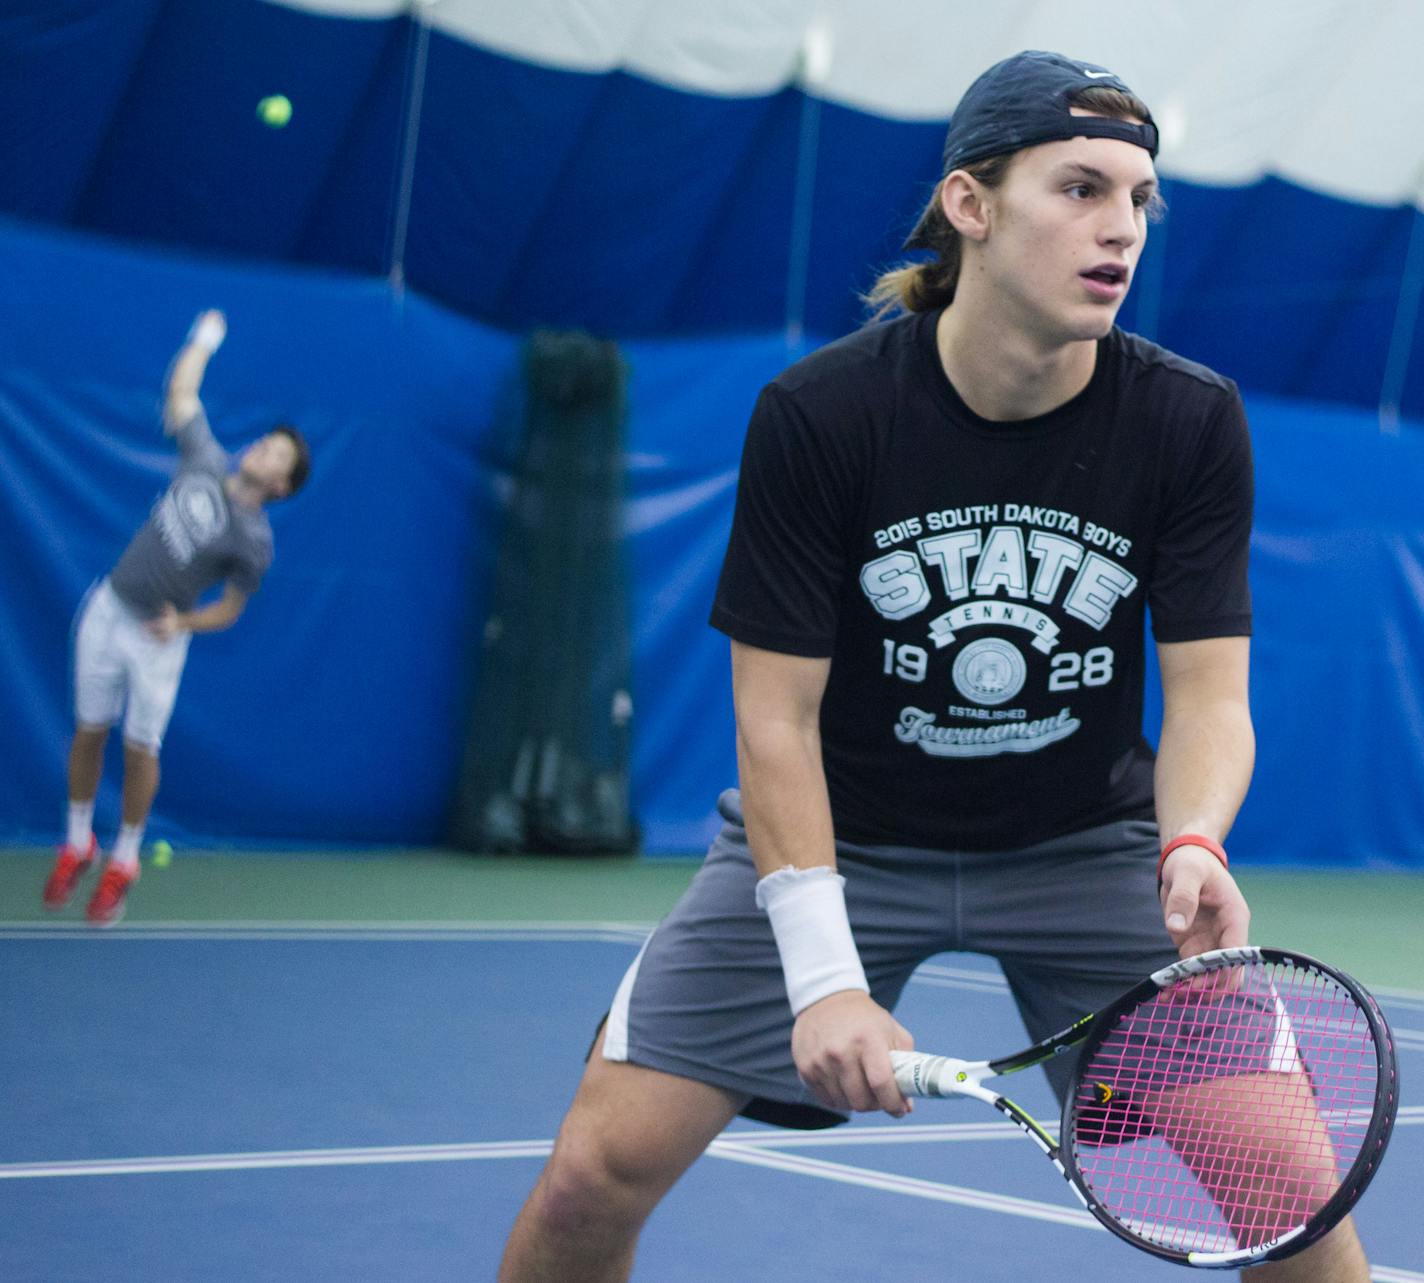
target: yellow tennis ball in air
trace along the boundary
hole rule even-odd
[[[152,865],[160,868],[168,866],[172,861],[173,849],[170,843],[165,840],[160,840],[153,843],[152,848]]]
[[[273,129],[279,129],[287,125],[292,115],[292,104],[285,95],[278,94],[267,96],[260,100],[257,106],[257,115],[262,122]]]

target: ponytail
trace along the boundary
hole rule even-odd
[[[951,303],[955,295],[962,258],[962,239],[945,214],[941,201],[944,179],[936,185],[910,240],[913,247],[931,250],[936,257],[920,263],[903,263],[881,274],[863,298],[874,320],[880,320],[897,312],[918,313],[941,309]],[[986,158],[964,166],[963,171],[985,187],[994,188],[1002,183],[1014,154]]]

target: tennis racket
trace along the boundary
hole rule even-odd
[[[993,1105],[1040,1146],[1094,1216],[1118,1237],[1160,1258],[1200,1268],[1233,1268],[1294,1255],[1322,1237],[1343,1218],[1367,1188],[1384,1154],[1397,1110],[1398,1084],[1393,1043],[1385,1019],[1368,991],[1343,972],[1308,957],[1276,949],[1245,947],[1218,950],[1182,960],[1155,973],[1101,1011],[1017,1054],[984,1062],[910,1052],[891,1052],[897,1082],[905,1096],[973,1097]],[[986,1079],[1016,1073],[1073,1049],[1081,1049],[1064,1105],[1058,1141],[1017,1104],[984,1085]]]

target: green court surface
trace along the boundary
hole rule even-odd
[[[429,849],[356,854],[291,852],[185,853],[180,849],[166,868],[154,867],[146,856],[142,879],[131,895],[127,922],[223,921],[428,922],[580,922],[653,923],[671,906],[699,865],[696,859],[617,857],[576,858],[475,856]],[[1234,869],[1253,910],[1252,942],[1294,949],[1330,961],[1369,983],[1424,990],[1424,876],[1399,872],[1267,870],[1248,867]],[[40,890],[53,852],[36,848],[0,848],[0,919],[13,923],[48,919],[40,904]],[[55,921],[81,921],[83,894]]]

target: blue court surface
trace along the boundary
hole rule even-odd
[[[493,1280],[505,1235],[537,1172],[576,1083],[589,1038],[645,930],[636,924],[361,926],[244,923],[128,925],[103,934],[78,927],[14,923],[0,930],[0,1046],[7,1124],[0,1136],[0,1280],[35,1280]],[[1170,1280],[1186,1274],[1122,1245],[1095,1224],[1033,1144],[977,1102],[922,1102],[906,1123],[873,1116],[829,1133],[795,1133],[738,1122],[693,1168],[648,1224],[633,1277],[646,1283],[785,1280]],[[1357,1217],[1379,1281],[1424,1280],[1424,1240],[1417,1213],[1424,1161],[1424,993],[1378,991],[1398,1039],[1405,1096],[1391,1150]],[[1016,1051],[1024,1038],[1004,983],[985,959],[945,955],[920,970],[898,1013],[923,1046],[978,1057]],[[1032,1071],[1010,1093],[1048,1120],[1057,1116],[1040,1075]]]

